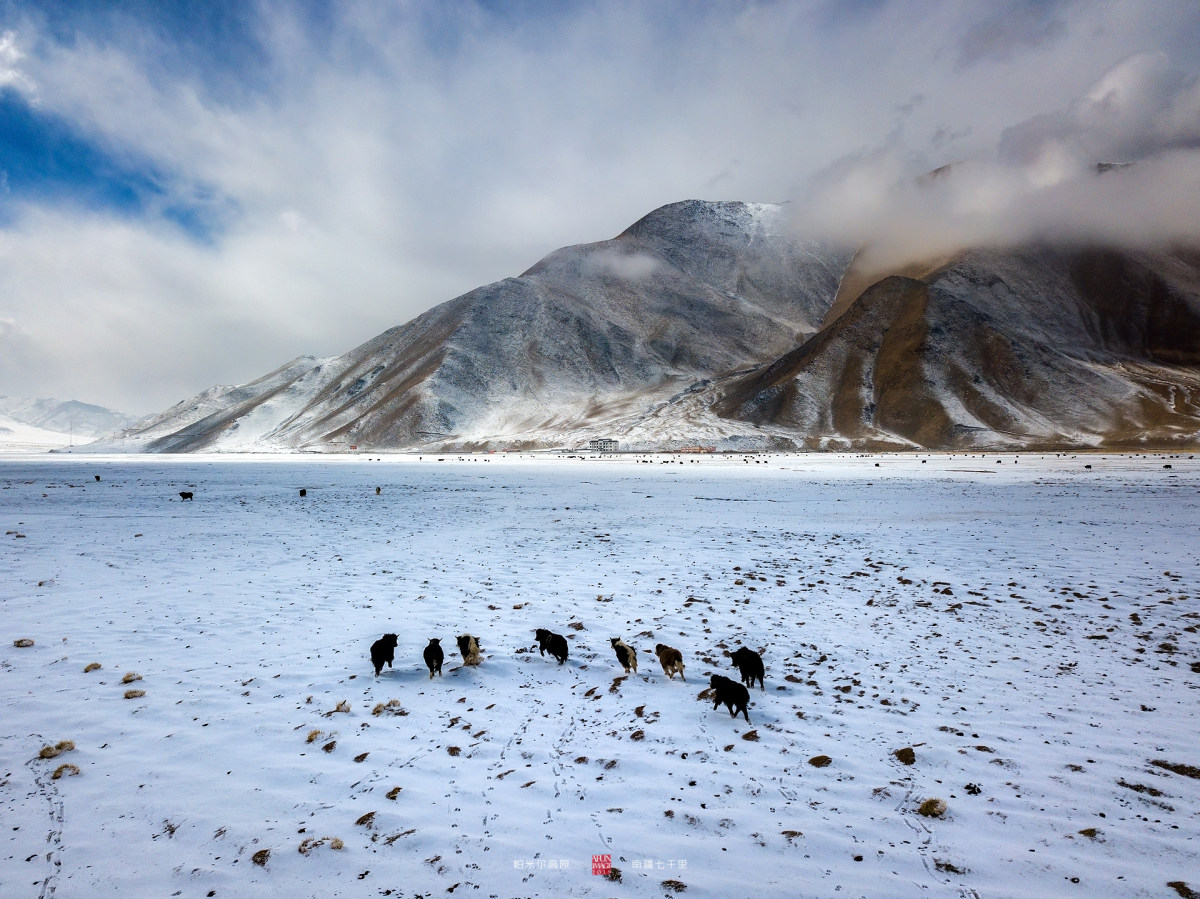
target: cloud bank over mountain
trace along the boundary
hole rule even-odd
[[[1017,240],[1041,230],[1054,237],[1081,228],[1145,242],[1170,237],[1195,216],[1200,7],[1190,2],[1008,2],[984,4],[877,2],[742,3],[703,8],[684,3],[510,4],[245,3],[180,9],[147,2],[113,6],[11,1],[0,4],[0,262],[0,360],[0,393],[64,395],[141,413],[162,407],[213,383],[240,383],[298,353],[332,354],[472,288],[523,271],[555,247],[610,237],[647,209],[685,198],[790,201],[797,228],[879,243],[902,232],[919,250],[965,234]],[[1115,177],[1092,177],[1100,162],[1138,162]],[[649,276],[626,258],[611,261],[630,277]],[[954,162],[947,177],[919,183],[918,176]]]

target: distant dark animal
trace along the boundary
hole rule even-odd
[[[750,722],[747,709],[749,701],[749,693],[746,687],[742,684],[720,675],[715,674],[710,677],[710,685],[712,689],[714,698],[714,711],[722,704],[726,705],[732,717],[736,718],[738,712],[742,713],[749,724]]]
[[[480,650],[477,637],[469,635],[460,635],[457,639],[457,644],[465,666],[476,666],[480,664]]]
[[[544,656],[547,651],[558,660],[559,664],[563,664],[568,657],[568,645],[566,639],[561,635],[553,633],[545,629],[540,628],[535,631],[535,636],[538,642],[540,654]]]
[[[685,668],[680,650],[665,645],[660,643],[655,645],[655,653],[659,660],[664,672],[672,679],[677,671],[685,682],[684,672]]]
[[[101,478],[99,475],[95,475],[95,480],[96,482],[100,482]]]
[[[188,491],[180,491],[179,496],[181,497],[181,501],[185,500],[190,501],[193,499],[193,493]]]
[[[432,680],[435,674],[441,675],[444,658],[444,653],[440,645],[440,640],[437,638],[431,638],[423,654],[424,660],[429,670],[430,678]]]
[[[611,637],[610,642],[616,653],[618,661],[623,667],[627,674],[632,670],[633,673],[637,674],[637,663],[636,650],[628,645],[620,638],[616,637]]]
[[[731,654],[732,665],[738,668],[743,683],[751,688],[757,679],[761,689],[765,690],[764,675],[764,666],[761,656],[757,653],[743,646]]]
[[[381,492],[381,488],[377,486],[375,489],[376,496],[377,494],[378,496]]]
[[[302,487],[299,491],[299,496],[302,497],[306,497],[307,493],[306,489]]]
[[[371,659],[375,670],[375,677],[379,676],[385,661],[390,669],[394,660],[394,653],[397,646],[398,638],[396,634],[386,634],[373,643],[370,650]]]

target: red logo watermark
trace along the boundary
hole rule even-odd
[[[611,873],[612,864],[611,859],[611,854],[605,854],[603,855],[593,855],[591,865],[592,875],[607,875]]]

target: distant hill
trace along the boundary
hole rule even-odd
[[[0,447],[35,450],[87,443],[98,437],[111,435],[138,422],[139,418],[102,407],[71,400],[37,399],[0,396]]]

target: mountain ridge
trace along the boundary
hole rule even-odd
[[[731,449],[928,449],[1175,446],[1195,444],[1200,434],[1200,251],[1187,247],[1164,250],[1040,243],[1008,248],[971,248],[866,274],[863,249],[826,245],[790,234],[784,206],[689,200],[655,209],[609,240],[555,249],[525,271],[453,298],[343,354],[326,359],[300,357],[246,386],[208,390],[120,436],[126,445],[150,451],[317,451],[420,449],[578,448],[594,437],[615,437],[628,449],[703,445]]]

